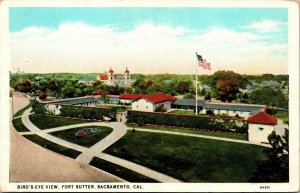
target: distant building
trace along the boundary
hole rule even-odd
[[[85,78],[80,80],[79,79],[78,83],[82,83],[86,85],[90,85],[95,81],[93,79]]]
[[[206,114],[208,110],[209,111],[216,115],[237,116],[246,118],[250,116],[260,112],[264,109],[264,105],[245,104],[237,103],[232,103],[212,102],[208,102],[204,100],[198,100],[197,105],[198,103],[198,110],[200,114]],[[178,99],[172,103],[172,108],[177,109],[186,109],[195,110],[195,99]]]
[[[122,74],[115,74],[113,70],[110,67],[110,70],[106,73],[104,75],[100,75],[99,73],[97,80],[104,83],[105,84],[111,86],[128,87],[132,86],[133,82],[131,79],[131,76],[129,70],[126,68],[125,72]]]

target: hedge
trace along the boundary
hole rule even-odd
[[[89,107],[81,106],[64,105],[60,105],[61,107],[60,112],[60,116],[66,117],[79,118],[88,119],[92,119],[103,120],[104,116],[107,117],[111,118],[113,120],[117,119],[116,118],[116,112],[114,109],[108,108]],[[33,110],[36,114],[40,114],[44,115],[47,114],[51,114],[50,112],[46,110],[44,104],[38,102],[34,102],[32,105]]]
[[[176,114],[167,113],[147,112],[135,111],[129,110],[127,114],[127,123],[136,123],[140,125],[149,124],[155,124],[159,125],[172,126],[190,128],[202,129],[218,131],[236,132],[241,133],[247,133],[248,129],[248,123],[242,119],[238,118],[217,118],[205,116],[182,115]]]
[[[103,120],[104,115],[106,117],[112,118],[110,119],[115,120],[116,116],[116,114],[115,110],[108,108],[102,108],[90,107],[78,106],[62,105],[62,108],[60,109],[61,113],[60,115],[62,116],[71,117],[81,118],[88,119],[92,119]]]

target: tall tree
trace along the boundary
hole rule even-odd
[[[206,81],[205,82],[209,84],[212,88],[216,90],[216,92],[222,101],[226,101],[230,102],[236,98],[236,94],[239,93],[239,88],[243,88],[245,87],[247,82],[246,79],[244,79],[242,75],[235,73],[232,71],[217,71]]]
[[[264,149],[263,151],[267,159],[266,159],[262,161],[258,162],[257,168],[253,175],[249,180],[251,182],[288,182],[289,180],[289,135],[288,130],[285,130],[285,133],[283,137],[277,135],[274,131],[268,136],[268,140],[272,147]]]
[[[105,105],[106,107],[106,105],[109,101],[109,98],[105,92],[104,91],[101,95],[100,99]]]

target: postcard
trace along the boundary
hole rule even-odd
[[[213,192],[299,192],[299,4],[294,1],[146,1],[26,1],[3,0],[1,4],[0,58],[1,64],[1,171],[1,191],[8,192]]]

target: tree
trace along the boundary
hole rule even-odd
[[[191,83],[190,81],[179,81],[177,85],[177,89],[178,93],[183,94],[187,92],[188,92],[189,88],[189,87]]]
[[[266,159],[262,161],[258,162],[257,168],[253,175],[249,180],[251,182],[288,182],[289,180],[289,136],[288,130],[285,130],[285,133],[283,137],[277,135],[274,131],[268,136],[268,140],[272,147],[264,149],[263,152],[265,155],[267,159]]]
[[[260,104],[264,104],[266,105],[280,107],[288,109],[288,100],[283,94],[280,90],[276,90],[269,88],[263,88],[261,89],[257,89],[253,91],[253,92],[249,94],[249,99],[247,100],[251,102],[249,103]]]
[[[164,106],[164,104],[160,104],[162,105],[157,106],[154,111],[157,112],[167,112],[167,111]]]
[[[200,96],[205,96],[206,95],[206,91],[203,87],[200,92]]]
[[[247,81],[244,77],[239,74],[235,73],[232,71],[216,71],[210,78],[203,82],[209,84],[212,88],[216,90],[216,92],[222,101],[226,101],[230,102],[236,98],[236,94],[239,93],[239,89],[241,88],[245,88]]]
[[[154,84],[152,80],[148,80],[146,84],[148,89],[150,87]]]
[[[105,92],[104,91],[101,95],[100,99],[105,105],[106,107],[106,105],[109,101],[109,98]]]
[[[147,84],[144,79],[138,79],[134,82],[133,86],[134,88],[138,88],[142,90],[145,90],[147,88]]]
[[[39,95],[39,99],[44,100],[47,98],[47,94],[45,92],[41,91]]]
[[[194,95],[190,93],[186,93],[183,97],[183,99],[195,99],[195,96]]]
[[[211,96],[210,92],[206,92],[204,99],[207,100],[211,100],[212,97]]]
[[[26,93],[31,92],[32,88],[31,81],[27,79],[19,79],[17,82],[17,83],[14,89],[17,91],[23,92]]]

